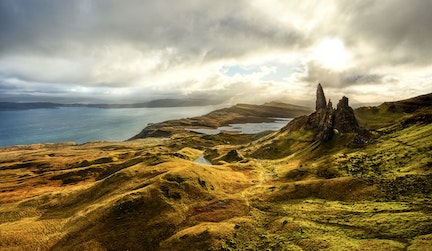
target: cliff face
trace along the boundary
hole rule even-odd
[[[332,102],[330,100],[325,108],[321,108],[309,116],[308,122],[308,126],[315,131],[314,141],[327,141],[331,140],[333,136],[334,118],[334,110],[332,106]]]

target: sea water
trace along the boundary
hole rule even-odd
[[[96,141],[123,141],[128,139],[139,133],[147,124],[160,122],[169,120],[203,115],[221,107],[219,106],[199,106],[195,107],[146,108],[101,109],[101,108],[77,107],[64,107],[56,109],[38,109],[11,111],[0,111],[0,146],[6,146],[27,144],[44,143],[71,142],[82,143]]]
[[[55,109],[38,109],[11,111],[0,111],[0,146],[6,146],[45,143],[72,142],[81,143],[97,141],[123,141],[128,139],[139,133],[146,126],[151,123],[156,123],[168,120],[192,117],[204,115],[223,106],[198,106],[196,107],[143,108],[101,109],[103,108],[78,107],[63,107]],[[189,129],[193,131],[206,134],[216,134],[222,131],[234,131],[240,133],[257,133],[268,130],[276,131],[286,125],[291,119],[279,118],[275,122],[256,123],[234,124],[228,126],[215,129]]]

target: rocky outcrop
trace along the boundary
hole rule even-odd
[[[341,132],[348,132],[346,133],[354,132],[358,132],[359,130],[359,125],[356,119],[354,114],[354,110],[348,105],[348,98],[344,96],[339,102],[336,109],[334,113],[334,128]]]
[[[239,154],[237,151],[238,150],[232,150],[228,152],[223,159],[224,160],[228,162],[234,162],[241,161],[243,159]]]
[[[325,111],[325,113],[320,124],[319,137],[323,141],[330,141],[334,134],[334,109],[333,109],[331,101],[330,100]]]
[[[320,83],[319,83],[317,88],[316,95],[317,99],[316,100],[316,111],[323,110],[325,110],[327,107],[326,99],[324,93],[323,89]]]
[[[307,122],[307,128],[315,131],[313,140],[316,141],[327,142],[331,140],[336,133],[355,133],[360,134],[363,136],[361,141],[366,141],[364,135],[366,134],[363,129],[361,129],[354,114],[354,110],[350,107],[348,98],[344,96],[338,103],[336,109],[333,109],[331,100],[327,104],[321,84],[318,84],[316,98],[316,111],[309,116]],[[357,146],[360,144],[354,144]]]

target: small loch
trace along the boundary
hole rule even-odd
[[[212,164],[209,160],[205,158],[203,154],[202,153],[199,157],[194,160],[195,163],[197,163],[205,165],[212,165]]]
[[[227,126],[220,127],[216,129],[204,129],[200,128],[188,129],[190,131],[199,133],[203,134],[212,135],[218,134],[224,131],[233,132],[243,134],[255,134],[266,131],[278,131],[290,122],[293,118],[275,118],[274,122],[250,123],[230,124]]]

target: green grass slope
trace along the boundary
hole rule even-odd
[[[361,125],[368,129],[377,129],[394,124],[408,117],[412,117],[413,114],[431,114],[432,98],[432,94],[427,94],[405,100],[393,102],[386,102],[378,106],[361,107],[355,110],[355,114],[357,118]],[[429,117],[429,123],[431,120]]]
[[[421,108],[395,111],[377,107],[381,120],[375,123],[374,108],[360,109],[363,124],[373,125],[371,141],[362,148],[347,147],[354,134],[338,134],[330,141],[325,143],[313,142],[313,132],[302,126],[306,117],[298,118],[281,131],[264,135],[188,135],[172,139],[156,138],[117,143],[103,142],[80,145],[71,144],[39,145],[4,148],[0,150],[0,250],[429,250],[432,245],[432,126],[430,121],[430,106],[420,104]],[[192,161],[203,153],[216,165],[202,165]],[[391,123],[394,114],[403,114]]]

